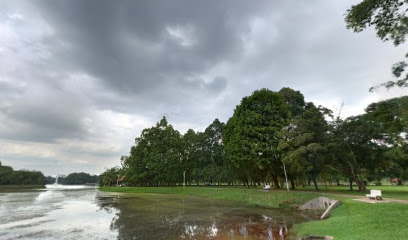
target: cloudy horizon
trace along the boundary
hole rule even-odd
[[[391,65],[404,58],[403,46],[395,47],[391,43],[378,40],[373,29],[357,34],[345,28],[344,13],[355,1],[332,2],[321,0],[303,2],[285,1],[209,1],[78,1],[17,1],[0,1],[0,161],[17,169],[40,170],[46,175],[65,174],[76,172],[101,173],[105,168],[120,165],[120,156],[128,155],[130,147],[144,128],[151,127],[164,116],[182,134],[190,128],[202,132],[216,117],[225,123],[242,98],[261,88],[277,91],[283,87],[289,87],[302,92],[307,100],[336,111],[344,99],[345,105],[343,117],[362,113],[368,104],[393,97],[407,95],[408,89],[396,88],[369,93],[368,88],[391,79]]]

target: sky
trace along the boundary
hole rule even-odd
[[[261,88],[277,91],[286,86],[302,92],[307,100],[329,108],[336,112],[343,100],[345,104],[342,117],[361,114],[369,103],[408,94],[408,89],[379,90],[370,94],[368,88],[391,79],[391,65],[404,58],[406,46],[396,47],[377,38],[373,28],[358,34],[345,28],[344,15],[347,9],[359,1],[329,1],[325,0],[295,1],[288,0],[272,1],[226,0],[192,1],[142,0],[138,1],[82,0],[60,1],[48,0],[26,1],[0,1],[0,161],[17,169],[40,170],[46,175],[65,174],[76,172],[101,173],[106,168],[120,165],[120,156],[129,154],[130,147],[143,129],[155,125],[164,115],[175,128],[184,134],[189,128],[202,132],[216,117],[226,123],[242,98]]]

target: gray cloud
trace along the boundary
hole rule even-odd
[[[78,71],[85,71],[101,79],[109,88],[114,89],[122,93],[134,94],[153,89],[167,81],[177,81],[181,83],[184,77],[203,73],[219,62],[232,57],[239,57],[240,52],[240,21],[244,21],[246,10],[252,11],[244,4],[232,4],[213,2],[208,4],[187,2],[174,2],[170,3],[166,1],[157,2],[145,1],[138,2],[86,1],[71,1],[67,2],[43,1],[40,10],[44,19],[56,32],[56,36],[70,47],[60,48],[59,44],[53,54],[58,61],[65,66],[70,66]],[[183,41],[192,43],[183,47]]]

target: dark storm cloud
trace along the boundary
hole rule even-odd
[[[167,81],[175,81],[181,83],[186,76],[194,76],[204,72],[218,63],[227,59],[239,57],[241,50],[240,32],[245,30],[245,19],[257,6],[249,7],[247,2],[223,2],[215,1],[203,2],[181,1],[118,1],[42,1],[39,9],[43,18],[47,21],[56,32],[57,37],[67,43],[69,47],[56,50],[53,54],[59,64],[69,66],[79,71],[84,71],[101,79],[110,88],[126,94],[136,94],[146,91],[151,91]]]
[[[166,112],[173,116],[180,114],[180,103],[190,115],[205,98],[212,98],[223,91],[229,82],[223,76],[204,80],[201,76],[220,62],[239,58],[242,51],[241,34],[248,30],[248,20],[258,11],[262,10],[262,6],[251,4],[245,1],[224,2],[156,1],[40,1],[34,5],[27,2],[18,2],[9,6],[9,12],[20,11],[28,18],[32,18],[30,11],[39,12],[34,17],[41,18],[44,25],[52,29],[52,33],[33,40],[28,39],[21,43],[22,50],[34,45],[36,49],[48,52],[49,57],[40,58],[37,51],[27,52],[37,58],[29,62],[25,72],[30,72],[30,76],[18,76],[22,73],[13,73],[13,76],[29,81],[28,85],[47,85],[46,91],[40,90],[46,101],[52,102],[51,106],[25,96],[3,111],[8,118],[19,123],[20,129],[29,129],[31,134],[6,132],[2,136],[25,140],[54,141],[59,137],[72,138],[87,134],[81,123],[81,114],[85,112],[88,104],[96,106],[100,109],[112,109],[116,111],[131,113],[140,112],[156,119]],[[64,79],[69,78],[71,73],[84,73],[97,80],[98,89],[83,92],[88,103],[82,103],[76,100],[78,94],[71,92],[82,91],[80,82],[77,89],[67,89]],[[163,110],[157,110],[156,105],[170,104]],[[190,106],[185,106],[183,101],[192,97]],[[54,92],[61,92],[60,98],[55,98]],[[60,109],[63,104],[65,112]],[[28,100],[30,104],[24,105]]]

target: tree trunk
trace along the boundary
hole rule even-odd
[[[317,182],[315,178],[312,179],[315,189],[318,191],[320,191],[318,187]]]
[[[357,191],[365,191],[366,189],[365,184],[361,177],[359,175],[357,171],[359,170],[358,167],[357,161],[353,151],[352,150],[349,144],[346,145],[349,147],[350,152],[352,155],[352,159],[356,167],[356,169],[354,169],[353,165],[349,162],[348,161],[350,168],[352,177],[358,186],[359,190]]]
[[[360,178],[354,169],[351,163],[349,162],[348,162],[350,169],[351,180],[352,179],[353,179],[355,183],[356,183],[358,187],[358,191],[365,191],[366,189],[364,181]]]
[[[293,179],[290,179],[291,187],[292,190],[296,189],[295,188],[295,183]]]
[[[359,190],[357,191],[365,191],[366,189],[364,181],[360,179],[359,180],[358,178],[357,183]]]
[[[276,175],[272,175],[272,179],[274,184],[274,188],[276,189],[280,189],[280,187],[278,179]]]

